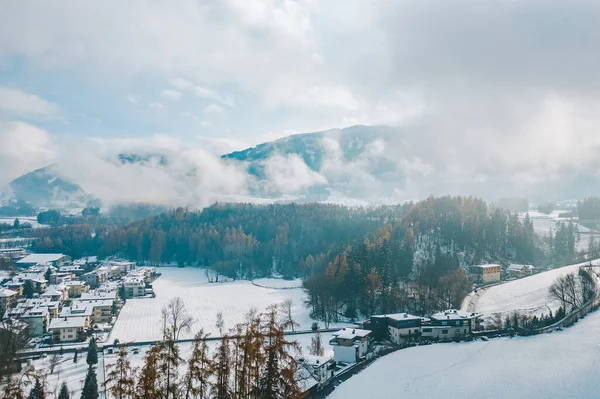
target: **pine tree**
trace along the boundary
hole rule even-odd
[[[95,367],[89,366],[86,376],[83,389],[82,390],[81,399],[98,399],[99,397],[97,377]]]
[[[120,399],[133,397],[135,385],[135,372],[132,370],[130,362],[127,356],[127,352],[124,347],[121,347],[118,356],[117,361],[113,364],[108,366],[108,371],[106,375],[106,387],[113,397]]]
[[[61,384],[61,388],[59,392],[58,399],[70,399],[70,393],[68,389],[66,382],[64,382]]]
[[[150,349],[146,354],[144,363],[139,376],[135,397],[137,399],[157,399],[158,362],[158,357],[160,352],[162,351],[161,346],[165,344],[159,342]]]
[[[193,350],[188,362],[188,369],[184,380],[185,390],[185,399],[196,398],[203,399],[208,397],[210,379],[214,371],[213,362],[209,355],[209,351],[206,339],[209,334],[205,334],[202,328],[195,336],[193,344]]]
[[[97,348],[96,339],[92,337],[89,342],[86,360],[87,364],[90,366],[94,365],[98,363],[98,355]]]
[[[23,286],[23,296],[27,298],[32,298],[35,293],[35,289],[33,284],[31,280],[26,280]]]
[[[39,377],[36,377],[34,386],[31,389],[29,394],[28,399],[45,399],[46,397],[44,387]]]

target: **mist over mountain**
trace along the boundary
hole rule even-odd
[[[161,142],[143,147],[121,148],[114,154],[97,146],[62,155],[50,166],[30,172],[12,181],[3,191],[3,198],[23,199],[37,206],[56,207],[83,206],[91,199],[98,199],[105,204],[140,202],[173,206],[203,207],[217,201],[269,202],[279,200],[340,202],[345,203],[392,203],[419,199],[432,195],[458,194],[479,196],[491,201],[506,195],[525,197],[535,201],[579,198],[596,193],[598,178],[594,168],[580,170],[557,163],[551,173],[514,167],[507,157],[512,148],[500,146],[486,151],[473,151],[473,146],[481,147],[484,138],[464,137],[450,140],[435,130],[416,125],[400,127],[359,125],[347,128],[292,135],[217,157],[204,150],[202,146],[192,147],[181,144],[166,146]],[[516,164],[522,164],[522,160],[515,157]],[[538,156],[532,147],[531,157]]]

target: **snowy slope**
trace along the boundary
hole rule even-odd
[[[600,365],[600,312],[596,312],[565,331],[529,337],[493,339],[488,342],[452,343],[410,348],[393,353],[380,359],[363,371],[340,385],[329,397],[333,399],[355,399],[372,398],[383,399],[436,398],[543,399],[590,399],[599,397],[600,387],[598,372]]]
[[[494,313],[502,313],[517,310],[521,313],[534,314],[538,315],[542,313],[548,314],[549,310],[556,311],[560,304],[556,301],[549,299],[548,293],[548,289],[558,276],[574,272],[577,272],[578,266],[589,264],[588,262],[555,269],[524,278],[512,281],[499,285],[491,287],[484,292],[480,297],[475,307],[476,311],[483,313],[488,316]],[[596,265],[600,264],[600,260],[597,260],[592,263]]]
[[[244,321],[246,313],[253,307],[262,312],[271,304],[283,302],[288,299],[293,300],[293,313],[301,329],[310,329],[312,322],[307,308],[304,304],[305,294],[303,288],[277,289],[259,287],[248,281],[238,281],[223,283],[208,283],[203,269],[191,268],[161,268],[157,270],[163,274],[152,284],[157,298],[145,299],[130,299],[123,308],[111,333],[110,340],[117,338],[122,342],[147,341],[161,338],[161,308],[167,304],[172,297],[181,296],[188,311],[196,321],[194,329],[203,328],[214,336],[219,335],[215,325],[217,312],[223,312],[224,321],[227,328]],[[180,338],[192,338],[195,332],[192,332]]]

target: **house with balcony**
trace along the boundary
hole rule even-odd
[[[18,297],[19,296],[17,291],[15,291],[3,288],[0,288],[0,309],[5,310],[14,306]]]
[[[421,325],[429,322],[429,319],[419,316],[412,315],[407,313],[395,313],[397,314],[373,315],[370,317],[369,321],[364,324],[364,327],[373,331],[373,337],[375,340],[390,339],[393,343],[400,344],[420,339],[421,334]]]
[[[449,309],[430,316],[430,322],[421,326],[421,334],[423,338],[445,340],[463,339],[470,336],[476,325],[476,322],[483,314],[472,312],[465,312],[454,309]]]
[[[76,280],[66,281],[65,285],[68,289],[69,295],[71,297],[80,297],[83,293],[88,292],[90,287],[89,286],[86,282]]]
[[[364,358],[370,348],[371,336],[372,331],[354,328],[345,328],[333,333],[329,344],[334,348],[334,360],[337,362],[354,363]]]
[[[72,306],[68,306],[63,307],[59,315],[58,319],[71,318],[85,318],[85,325],[86,329],[90,328],[92,321],[92,317],[94,313],[93,305],[87,303],[83,303],[75,302]]]
[[[86,325],[87,321],[86,317],[61,317],[52,320],[49,327],[49,330],[52,334],[52,338],[53,342],[58,343],[81,341],[85,339],[85,335],[88,327]]]

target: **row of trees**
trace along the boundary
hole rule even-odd
[[[287,322],[280,322],[280,309],[274,304],[263,315],[251,310],[246,316],[246,321],[229,330],[225,330],[222,314],[218,313],[216,326],[222,338],[216,342],[216,348],[210,349],[208,343],[209,336],[201,329],[195,336],[191,355],[185,361],[181,356],[180,349],[175,337],[181,332],[191,328],[190,319],[180,305],[180,299],[175,298],[163,311],[164,329],[164,339],[152,347],[146,354],[142,368],[138,371],[131,366],[125,347],[121,347],[117,361],[108,368],[106,387],[113,397],[121,399],[130,398],[150,399],[157,398],[201,398],[273,398],[296,398],[301,392],[297,378],[299,366],[295,355],[299,350],[297,343],[286,339],[284,334],[287,327]],[[181,370],[185,365],[185,373]]]

